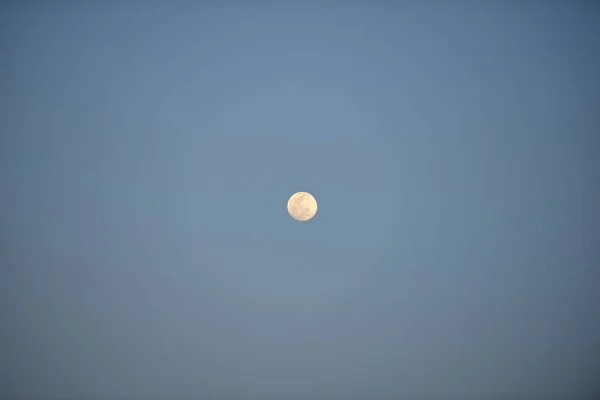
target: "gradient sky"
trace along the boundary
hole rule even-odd
[[[593,393],[600,368],[599,268],[600,140],[600,7],[594,1],[478,3],[467,0],[450,2],[238,2],[80,2],[62,1],[1,4],[0,14],[0,394],[9,397],[43,395],[64,397],[163,396],[302,399],[421,395],[547,395],[584,396]],[[303,224],[286,214],[287,198],[296,191],[310,191],[320,204],[316,218]]]

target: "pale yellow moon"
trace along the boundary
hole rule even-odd
[[[297,192],[289,198],[287,205],[287,209],[290,216],[299,221],[307,221],[313,218],[317,211],[317,203],[314,197],[310,193],[304,192]]]

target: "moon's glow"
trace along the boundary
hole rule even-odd
[[[317,203],[314,197],[310,193],[304,192],[297,192],[289,198],[287,205],[287,209],[289,214],[295,219],[299,221],[307,221],[313,218],[317,211]]]

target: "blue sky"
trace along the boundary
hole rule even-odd
[[[592,395],[598,370],[598,258],[600,51],[600,8],[592,2],[479,4],[472,2],[265,2],[248,3],[136,2],[89,5],[72,2],[0,6],[0,180],[3,189],[0,204],[0,343],[0,395],[77,397],[164,396],[255,398],[432,395]],[[320,204],[315,219],[301,224],[286,215],[287,198],[296,191],[310,191]]]

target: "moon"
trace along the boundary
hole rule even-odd
[[[287,204],[287,209],[290,216],[298,221],[307,221],[313,218],[317,211],[317,203],[314,197],[310,193],[306,192],[297,192],[290,197]]]

